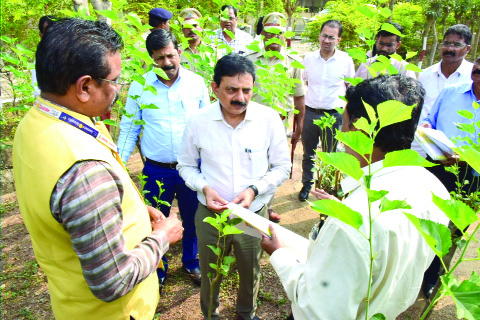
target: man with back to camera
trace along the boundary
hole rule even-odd
[[[197,231],[202,278],[206,278],[211,269],[208,263],[216,263],[217,257],[207,245],[217,246],[218,230],[203,221],[206,217],[213,217],[227,209],[228,202],[236,203],[264,217],[267,213],[266,205],[279,185],[287,179],[291,167],[288,146],[283,125],[278,115],[273,109],[251,101],[255,78],[255,69],[253,63],[245,57],[235,54],[230,54],[221,58],[215,67],[212,88],[218,100],[189,119],[182,140],[178,156],[178,167],[180,174],[190,188],[196,191],[200,202],[195,217]],[[262,252],[259,239],[245,234],[233,234],[225,237],[225,247],[221,249],[228,255],[233,247],[240,278],[236,308],[237,314],[235,320],[259,320],[255,313],[260,280],[260,261]],[[210,293],[210,283],[202,280],[200,297],[201,309],[205,319],[207,319]],[[216,285],[213,294],[213,308],[212,319],[218,319],[219,292],[220,280]],[[198,165],[201,158],[201,169]]]
[[[420,73],[418,79],[424,87],[426,92],[425,101],[420,118],[420,122],[427,117],[434,104],[435,101],[444,88],[456,84],[471,81],[471,75],[473,64],[465,59],[469,51],[472,38],[472,34],[469,28],[461,23],[448,28],[443,38],[443,42],[439,45],[441,49],[440,53],[442,60],[426,69]],[[428,156],[423,149],[415,140],[412,144],[412,149],[420,153],[424,157]]]
[[[47,276],[53,312],[57,319],[152,319],[158,302],[158,282],[153,274],[170,245],[181,239],[182,227],[176,215],[166,218],[156,209],[146,206],[124,167],[110,136],[104,125],[94,119],[112,109],[122,87],[120,50],[122,46],[121,37],[104,22],[75,19],[60,19],[48,28],[38,46],[36,54],[36,68],[41,94],[17,128],[13,149],[14,174],[19,207],[26,226],[30,234],[36,259]]]
[[[224,43],[231,47],[233,53],[242,54],[249,53],[250,50],[245,47],[253,41],[253,39],[251,35],[237,28],[238,17],[237,14],[237,9],[231,5],[222,5],[220,12],[220,29],[215,30],[215,35],[209,37],[215,44],[215,39],[219,39],[219,43]],[[224,31],[225,29],[233,33],[236,38],[233,39]]]
[[[263,48],[261,52],[253,52],[246,57],[255,63],[257,61],[270,68],[278,64],[283,65],[287,78],[298,80],[293,87],[289,86],[286,97],[275,98],[271,103],[279,102],[275,106],[287,110],[287,119],[292,110],[293,105],[298,112],[294,119],[296,122],[295,130],[292,134],[291,142],[293,150],[301,136],[303,126],[305,111],[305,87],[303,83],[303,70],[301,69],[292,67],[292,62],[301,60],[297,57],[286,52],[283,45],[275,42],[265,45],[272,38],[280,39],[284,44],[285,40],[283,35],[286,30],[286,19],[284,15],[277,12],[266,15],[262,21],[260,33],[263,37]],[[264,103],[264,95],[266,90],[262,88],[261,84],[257,81],[254,86],[259,90],[252,95],[253,102]],[[273,210],[273,196],[268,206],[269,219],[274,222],[280,222],[281,216]],[[277,52],[284,57],[283,61],[271,53]],[[277,84],[280,85],[284,86],[287,84]],[[276,29],[279,33],[274,33]]]
[[[377,105],[388,100],[397,100],[407,105],[418,104],[413,109],[411,119],[382,128],[374,140],[371,169],[374,173],[371,182],[371,190],[388,190],[386,197],[390,200],[404,200],[413,208],[390,211],[379,215],[379,200],[372,204],[372,216],[376,217],[372,226],[372,243],[375,256],[372,268],[372,281],[369,310],[369,316],[381,313],[388,319],[394,319],[415,302],[422,283],[423,273],[434,257],[434,253],[414,226],[402,212],[406,211],[418,217],[447,225],[449,220],[432,201],[432,193],[444,199],[449,199],[449,194],[442,184],[424,168],[412,166],[383,167],[383,160],[387,153],[410,148],[423,102],[424,90],[416,80],[398,74],[369,79],[355,86],[349,87],[346,94],[347,103],[343,117],[342,132],[359,131],[353,124],[361,117],[369,119],[363,101],[372,106],[377,114]],[[307,259],[305,263],[298,262],[290,249],[286,247],[275,231],[275,227],[271,225],[271,238],[264,236],[262,246],[267,253],[271,255],[270,260],[281,281],[292,304],[293,317],[297,320],[324,319],[334,320],[355,319],[365,319],[367,294],[371,261],[369,241],[362,235],[368,233],[369,211],[366,192],[353,178],[349,177],[341,182],[343,191],[348,195],[343,203],[362,214],[363,224],[358,230],[332,217],[327,218],[321,229],[316,225],[310,233]],[[368,173],[366,159],[347,146],[345,151],[357,159],[364,171]],[[311,193],[320,199],[334,198],[318,188]]]
[[[385,30],[379,30],[375,38],[376,54],[384,56],[390,59],[391,64],[400,74],[416,79],[415,71],[407,70],[406,71],[405,67],[408,63],[403,60],[401,62],[395,59],[390,57],[390,55],[395,54],[401,45],[401,37],[395,34]],[[377,57],[375,56],[369,59],[368,59],[366,64],[362,63],[355,74],[355,77],[360,77],[364,79],[371,78],[373,77],[367,69],[366,65],[370,66],[377,61]],[[403,27],[397,23],[389,23],[398,31],[403,35]],[[387,68],[387,73],[390,73],[388,69]]]
[[[299,194],[299,201],[307,201],[313,181],[313,173],[315,154],[320,139],[323,151],[331,152],[336,150],[336,141],[334,137],[334,132],[341,127],[341,114],[334,108],[344,108],[345,102],[338,96],[343,96],[348,85],[342,78],[353,77],[355,72],[352,58],[345,52],[341,51],[336,48],[341,39],[343,29],[339,20],[328,20],[323,24],[319,34],[320,50],[306,54],[303,63],[305,67],[304,75],[308,89],[305,99],[305,115],[302,136],[303,151],[302,170],[302,182],[303,186]],[[328,115],[335,117],[335,122],[331,130],[327,129],[325,134],[313,121]]]
[[[194,218],[198,203],[195,192],[188,188],[176,169],[178,150],[186,123],[190,116],[209,103],[209,95],[203,79],[192,72],[181,67],[177,40],[171,32],[161,29],[153,31],[147,38],[146,43],[147,51],[152,58],[156,68],[160,68],[165,72],[169,79],[167,80],[159,76],[152,70],[145,75],[146,83],[156,88],[157,94],[144,90],[142,85],[137,82],[132,83],[124,110],[135,117],[122,117],[118,142],[119,153],[123,161],[127,162],[142,129],[142,125],[133,125],[134,120],[145,120],[141,142],[141,150],[146,159],[143,173],[146,177],[146,183],[143,189],[149,192],[144,196],[153,206],[157,206],[154,196],[159,197],[159,188],[157,181],[163,183],[164,191],[159,199],[171,203],[176,197],[185,230],[182,243],[183,247],[183,253],[182,257],[183,269],[193,280],[195,284],[199,285],[201,280],[197,252],[197,240],[195,232]],[[163,257],[165,270],[159,269],[158,273],[160,285],[164,284],[166,274],[168,270],[167,258]],[[162,204],[159,210],[166,216],[170,215],[170,207]],[[140,109],[141,104],[154,104],[158,109]],[[134,96],[140,97],[135,101]]]

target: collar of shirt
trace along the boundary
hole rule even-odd
[[[325,61],[335,60],[338,56],[338,48],[335,48],[335,52],[334,52],[333,56],[332,56],[326,60],[321,57],[321,53],[320,55],[321,49],[314,52],[314,58],[316,59],[320,59],[320,58],[324,60]]]
[[[461,64],[457,69],[452,75],[458,73],[458,76],[463,75],[467,75],[467,76],[472,72],[471,65],[467,60],[463,59]],[[441,62],[434,65],[433,64],[432,72],[437,74],[437,76],[443,75],[441,76],[445,77],[441,71],[441,66],[442,60]]]
[[[163,85],[164,85],[158,78],[157,74],[152,70],[148,72],[146,76],[146,80],[147,84],[152,85],[157,81]],[[184,71],[182,70],[185,69],[181,66],[179,66],[179,71],[177,79],[176,78],[175,83],[179,81],[180,81],[181,78]]]
[[[218,100],[213,104],[217,106],[213,108],[211,112],[211,119],[215,121],[224,121],[224,123],[228,125],[224,118],[223,114],[221,110],[220,102]],[[238,125],[240,126],[244,125],[242,124],[247,120],[254,120],[255,118],[255,109],[254,105],[256,104],[254,101],[250,101],[247,107],[245,117],[243,121]]]
[[[372,180],[376,178],[390,173],[401,169],[403,167],[391,167],[383,168],[383,160],[371,164],[371,171],[373,174]],[[360,187],[360,183],[356,180],[351,177],[348,177],[341,181],[342,189],[345,194],[350,193],[359,187]],[[364,174],[368,174],[369,169],[367,165],[361,169],[364,171]]]

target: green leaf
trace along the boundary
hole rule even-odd
[[[473,271],[472,272],[472,273],[470,277],[469,281],[477,285],[480,285],[480,276],[477,272]],[[479,249],[480,251],[480,248]]]
[[[383,23],[381,27],[381,30],[384,30],[394,34],[401,37],[403,36],[400,31],[397,30],[392,24],[388,23]]]
[[[472,105],[475,111],[476,110],[480,108],[480,104],[478,102],[474,101],[472,104]]]
[[[218,270],[218,266],[214,263],[209,263],[210,268],[215,269],[213,270]]]
[[[102,15],[107,18],[112,19],[110,20],[115,21],[119,19],[117,13],[110,10],[96,10],[96,13]]]
[[[456,123],[456,127],[460,130],[466,132],[470,134],[474,134],[476,130],[476,129],[475,125],[471,124],[463,123]]]
[[[223,233],[226,235],[235,234],[239,234],[244,233],[242,232],[244,231],[240,230],[234,226],[229,225],[225,225],[223,229]]]
[[[377,121],[377,116],[375,111],[372,106],[371,106],[362,99],[362,101],[366,110],[371,124],[374,124],[375,122],[375,127],[378,120]]]
[[[221,248],[216,247],[212,245],[207,245],[207,247],[211,249],[215,254],[215,255],[220,256],[221,252]]]
[[[387,70],[390,75],[394,75],[399,73],[399,71],[395,66],[391,64],[391,66],[390,64],[387,68]]]
[[[363,82],[364,79],[360,77],[353,78],[349,77],[345,77],[343,80],[346,82],[347,82],[353,85],[354,86],[358,85],[359,83]]]
[[[461,116],[468,119],[468,120],[472,120],[474,117],[474,115],[471,111],[467,110],[457,110],[457,113]]]
[[[146,125],[146,124],[145,120],[137,119],[136,119],[132,121],[133,125]]]
[[[145,84],[145,78],[140,75],[136,73],[132,74],[131,78],[132,80],[137,82],[143,87]]]
[[[380,123],[380,129],[389,125],[411,119],[412,110],[417,105],[408,106],[399,101],[394,100],[390,100],[381,103],[377,105],[377,111]]]
[[[367,193],[369,201],[372,203],[382,198],[387,194],[388,194],[388,191],[382,190],[377,190],[367,189]]]
[[[366,63],[367,59],[366,55],[366,51],[363,49],[354,48],[352,49],[348,49],[346,50],[350,57],[352,57],[352,59],[356,60],[362,63]]]
[[[403,60],[403,59],[399,54],[393,53],[395,54],[391,54],[390,57],[391,58],[392,58],[398,61],[398,62],[402,62]]]
[[[410,63],[409,63],[405,65],[404,68],[406,70],[417,72],[422,72],[422,69],[417,66],[417,65]]]
[[[392,210],[403,209],[411,209],[412,207],[404,200],[390,200],[385,197],[381,199],[380,209],[380,213]]]
[[[379,313],[377,314],[376,314],[369,319],[371,320],[386,320],[386,318],[383,314]]]
[[[113,120],[109,119],[105,119],[104,121],[103,119],[103,123],[106,125],[114,126],[118,126],[117,122],[116,122]]]
[[[478,218],[473,209],[464,203],[458,200],[448,199],[450,200],[445,200],[433,194],[433,198],[432,200],[435,205],[446,214],[446,215],[455,225],[459,230],[463,230],[469,225],[474,222],[478,220]]]
[[[390,59],[385,56],[381,55],[378,55],[376,59],[376,60],[381,62],[387,66],[391,64],[391,63]]]
[[[452,286],[447,289],[447,294],[451,295],[457,308],[457,318],[462,319],[473,320],[480,319],[480,285],[471,281],[470,279],[462,281],[460,285],[453,284]]]
[[[367,133],[370,134],[372,133],[371,127],[366,118],[362,117],[358,119],[353,123],[354,127]]]
[[[333,153],[317,152],[317,154],[321,160],[331,165],[342,172],[348,175],[354,179],[358,181],[362,177],[364,173],[360,166],[360,162],[352,155],[345,153]]]
[[[419,53],[415,51],[416,52],[412,52],[408,51],[406,55],[406,60],[407,60],[417,55]]]
[[[226,256],[223,258],[223,262],[225,265],[229,265],[231,264],[235,261],[235,257],[231,256]]]
[[[346,205],[336,200],[325,199],[323,200],[319,200],[310,203],[310,207],[314,210],[321,213],[335,218],[349,225],[358,230],[363,223],[362,215],[358,212],[353,210]]]
[[[380,11],[380,15],[384,17],[385,18],[387,18],[391,16],[392,14],[391,10],[389,8],[385,7],[383,7]]]
[[[421,234],[424,238],[431,249],[441,258],[447,254],[452,244],[451,236],[451,232],[445,225],[428,220],[421,219],[411,214],[404,212],[404,213],[410,221]]]
[[[236,225],[242,222],[243,220],[240,218],[235,218],[231,219],[228,221],[229,225]]]
[[[156,105],[152,103],[148,104],[141,104],[140,110],[141,108],[141,110],[146,109],[158,109],[160,108]]]
[[[289,38],[295,37],[295,32],[293,31],[286,31],[284,35],[284,37],[288,39]]]
[[[295,60],[293,60],[291,64],[292,67],[294,68],[301,69],[305,69],[305,66],[301,63]]]
[[[480,173],[480,153],[479,151],[474,149],[471,145],[466,145],[456,148],[454,148],[454,151],[459,154],[461,159],[467,162],[475,171]]]
[[[162,78],[166,80],[170,80],[169,79],[167,75],[163,69],[159,68],[153,68],[154,73],[161,77]]]
[[[369,6],[364,5],[362,6],[357,7],[357,10],[370,19],[374,17],[375,14]]]
[[[148,91],[152,93],[156,96],[157,94],[157,90],[154,86],[148,85],[146,85],[144,89],[146,90],[144,91]]]
[[[207,217],[202,221],[211,225],[218,230],[220,227],[221,229],[221,225],[218,224],[216,219],[212,217]]]
[[[367,136],[363,132],[359,131],[355,131],[343,132],[337,131],[335,138],[343,143],[348,146],[359,154],[362,155],[372,154],[374,142]]]
[[[395,151],[387,153],[383,162],[383,167],[407,166],[411,166],[432,167],[438,165],[428,161],[420,155],[416,151],[409,149],[405,149],[403,150]]]
[[[259,52],[261,51],[260,47],[256,44],[248,44],[250,45],[246,45],[246,48],[252,51]]]
[[[226,29],[223,29],[224,32],[233,40],[235,40],[235,35],[230,31]]]

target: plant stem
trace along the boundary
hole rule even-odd
[[[372,227],[373,223],[372,219],[371,204],[370,198],[366,197],[368,198],[368,203],[369,225],[369,230],[368,237],[370,256],[370,262],[369,275],[367,295],[366,300],[366,304],[365,319],[368,320],[369,318],[369,309],[371,289],[373,276],[373,264],[374,258],[373,254],[372,235]],[[368,163],[368,167],[369,175],[371,175],[371,154]],[[371,181],[371,177],[370,177],[365,187],[370,190]]]
[[[425,311],[424,313],[419,320],[424,320],[428,314],[429,314],[431,309],[436,305],[441,298],[443,298],[444,294],[439,292],[441,291],[439,290],[438,290],[434,298],[430,303],[428,307]]]
[[[476,234],[480,227],[480,222],[472,233],[473,234],[469,237],[459,258],[455,265],[449,270],[449,273],[452,273],[458,266],[463,260],[464,262],[463,258],[466,252],[466,250],[469,246],[469,244],[474,237],[475,233]]]

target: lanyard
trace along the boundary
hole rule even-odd
[[[88,134],[93,137],[101,143],[106,146],[114,152],[117,152],[117,146],[105,135],[100,132],[96,129],[68,114],[51,107],[37,100],[34,105],[37,109],[43,113],[60,120],[75,127],[76,128]]]

